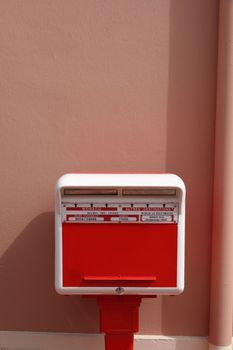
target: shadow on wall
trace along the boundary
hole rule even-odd
[[[0,308],[1,312],[0,323],[0,330],[37,331],[88,332],[98,332],[98,310],[94,300],[88,299],[82,299],[76,296],[65,297],[57,294],[54,288],[54,217],[53,213],[42,213],[29,223],[29,224],[0,259],[0,281],[7,281],[7,284],[0,283]]]
[[[187,190],[186,223],[186,273],[185,290],[183,294],[173,298],[164,296],[162,304],[162,333],[180,335],[208,335],[209,299],[209,280],[210,262],[212,207],[213,160],[214,144],[215,104],[216,88],[218,1],[208,1],[202,2],[181,0],[179,1],[171,1],[170,16],[170,44],[167,116],[167,161],[166,170],[182,177],[186,185]]]

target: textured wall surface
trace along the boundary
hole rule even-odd
[[[186,289],[182,296],[151,299],[143,301],[140,312],[140,331],[147,334],[156,333],[183,335],[206,335],[208,327],[209,297],[209,279],[213,154],[215,106],[218,0],[191,1],[183,0],[108,0],[49,0],[0,1],[0,138],[1,170],[0,175],[1,193],[0,212],[1,218],[0,241],[0,330],[60,331],[69,332],[98,332],[98,311],[94,300],[59,296],[54,291],[53,263],[54,257],[53,192],[56,179],[63,174],[69,172],[122,171],[145,171],[174,172],[181,176],[187,184],[187,212]]]

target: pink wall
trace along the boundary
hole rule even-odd
[[[161,298],[143,301],[140,316],[140,329],[142,333],[156,333],[192,335],[206,335],[208,330],[210,235],[216,76],[217,31],[218,13],[217,0],[178,1],[160,0],[155,1],[127,0],[110,1],[78,0],[61,1],[11,0],[0,3],[1,22],[0,29],[1,52],[0,57],[0,85],[1,115],[0,122],[1,182],[0,291],[0,330],[22,330],[84,332],[98,331],[98,310],[93,300],[84,300],[78,297],[63,297],[55,294],[53,284],[53,190],[56,179],[63,173],[85,171],[167,171],[179,174],[186,182],[188,191],[187,208],[187,229],[186,290],[182,296]]]

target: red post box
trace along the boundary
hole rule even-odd
[[[185,187],[183,182],[178,176],[171,174],[66,174],[59,179],[56,186],[55,225],[55,286],[58,293],[67,295],[72,294],[106,296],[98,299],[101,310],[105,310],[102,320],[107,318],[106,309],[116,306],[116,302],[127,301],[127,296],[143,296],[163,294],[173,295],[181,293],[184,288],[184,252],[185,220]],[[139,305],[136,297],[134,305]],[[109,296],[119,296],[113,299]],[[131,312],[131,322],[134,316]],[[114,337],[108,342],[114,342]],[[137,327],[130,327],[135,331]]]

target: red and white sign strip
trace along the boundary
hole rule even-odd
[[[154,204],[108,204],[104,205],[96,204],[86,204],[62,203],[62,222],[69,223],[178,223],[178,203]]]

